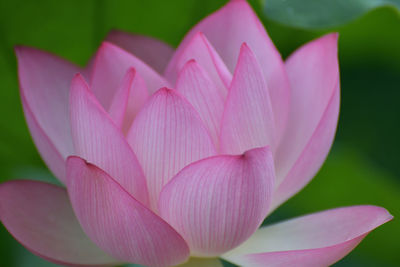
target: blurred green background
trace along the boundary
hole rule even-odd
[[[327,161],[315,179],[301,192],[276,211],[265,223],[271,222],[329,208],[359,204],[373,204],[385,207],[394,215],[395,219],[373,232],[347,258],[334,265],[338,267],[363,266],[400,266],[400,155],[400,49],[400,18],[398,10],[392,7],[382,7],[373,9],[381,3],[389,2],[400,7],[398,0],[379,1],[361,0],[336,1],[342,3],[365,3],[361,5],[346,5],[346,10],[341,6],[330,6],[328,11],[321,5],[314,7],[318,1],[284,1],[250,1],[256,11],[262,19],[272,39],[285,58],[298,46],[327,32],[336,31],[340,33],[339,45],[342,97],[340,120],[336,140]],[[109,30],[114,28],[156,37],[176,46],[184,35],[197,21],[224,4],[225,0],[96,0],[42,0],[30,1],[16,0],[12,1],[0,0],[0,125],[0,181],[20,178],[53,179],[42,162],[32,142],[25,123],[19,98],[15,56],[12,47],[17,44],[33,46],[52,52],[83,66],[99,45]],[[57,266],[45,262],[29,253],[8,234],[4,227],[0,225],[0,266]],[[303,21],[309,14],[320,14],[319,18]]]

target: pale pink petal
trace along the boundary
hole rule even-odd
[[[69,157],[67,163],[67,182],[68,192],[74,210],[82,227],[88,236],[101,248],[118,259],[139,264],[154,266],[169,266],[182,263],[189,257],[189,248],[183,239],[173,228],[134,198],[102,170],[78,157]]]
[[[143,79],[134,69],[130,69],[127,75],[130,80],[130,87],[129,91],[130,91],[128,99],[127,106],[122,127],[123,133],[127,133],[134,119],[149,97],[149,94],[145,83]]]
[[[145,174],[149,191],[150,199],[150,203],[153,210],[157,210],[157,206],[159,194],[163,186],[179,171],[184,167],[192,162],[215,154],[216,152],[211,138],[208,133],[199,116],[191,105],[174,90],[163,88],[152,96],[137,116],[127,136],[129,142],[136,154]]]
[[[23,245],[29,250],[35,254],[47,260],[60,264],[71,266],[114,266],[122,262],[112,258],[99,249],[85,234],[79,224],[74,214],[65,189],[57,186],[41,182],[21,180],[3,183],[0,187],[0,218],[3,224],[12,235]]]
[[[65,172],[62,161],[69,155],[73,153],[73,148],[68,119],[68,103],[70,82],[73,76],[81,69],[57,57],[42,51],[27,47],[16,47],[16,52],[18,60],[18,71],[20,87],[20,91],[24,109],[32,135],[42,157],[49,167],[60,180],[64,182]]]
[[[261,71],[260,66],[250,48],[245,44],[243,44],[229,92],[225,105],[224,115],[222,119],[220,141],[220,148],[222,153],[235,154],[240,154],[249,149],[270,145],[274,151],[275,143],[275,124],[267,85]]]
[[[224,97],[209,77],[205,70],[194,60],[190,60],[183,68],[179,76],[176,84],[176,88],[194,107],[200,116],[207,128],[216,146],[218,146],[219,142],[220,125],[224,107]]]
[[[188,61],[193,59],[208,72],[209,77],[213,80],[222,95],[225,97],[232,78],[232,76],[222,60],[203,34],[200,32],[193,37],[182,49],[178,49],[177,52],[171,60],[166,70],[165,75],[171,82],[175,82],[180,71]]]
[[[108,112],[115,123],[125,133],[127,133],[135,117],[146,101],[149,96],[146,85],[144,81],[136,71],[134,68],[130,68],[125,75],[119,88],[115,95],[110,108]]]
[[[38,150],[44,161],[53,174],[63,183],[65,183],[65,158],[61,155],[59,150],[55,147],[53,143],[43,130],[36,119],[29,107],[23,95],[21,98],[25,116],[26,120],[32,136],[34,142]]]
[[[186,167],[173,178],[163,189],[160,195],[159,204],[160,215],[182,235],[189,245],[192,255],[199,256],[217,256],[234,248],[255,232],[267,214],[273,190],[275,176],[271,150],[267,147],[250,150],[243,155],[233,156],[217,156],[198,161]]]
[[[216,50],[230,71],[233,72],[238,58],[240,47],[244,41],[251,48],[260,64],[269,87],[277,128],[279,135],[283,132],[286,122],[289,107],[290,89],[283,62],[279,53],[270,39],[263,26],[250,6],[245,0],[235,0],[228,3],[219,10],[204,19],[191,30],[184,39],[176,52],[178,55],[187,46],[192,38],[199,32],[203,32],[204,34]]]
[[[122,80],[121,84],[115,94],[113,98],[108,112],[110,116],[116,125],[121,128],[124,121],[124,117],[127,109],[128,101],[132,84],[135,75],[135,71],[133,68],[129,68]]]
[[[99,49],[93,68],[90,85],[95,95],[106,110],[108,110],[115,93],[118,89],[127,70],[132,67],[143,77],[150,92],[151,93],[164,86],[169,85],[158,73],[145,63],[130,53],[115,45],[107,42],[104,42]]]
[[[339,76],[337,56],[337,34],[331,34],[307,44],[294,53],[288,60],[286,65],[292,86],[292,92],[291,111],[287,129],[276,156],[277,178],[280,185],[273,205],[278,205],[297,192],[316,174],[328,153],[334,138],[338,119],[340,99]]]
[[[105,39],[114,44],[115,44],[141,59],[142,60],[152,67],[152,68],[162,74],[173,54],[174,50],[171,46],[159,40],[150,37],[122,32],[123,31],[112,30]]]
[[[307,267],[311,266],[316,267],[324,267],[329,266],[336,262],[346,255],[371,231],[382,224],[392,219],[392,217],[385,209],[374,206],[352,206],[354,207],[339,208],[309,215],[301,217],[273,225],[260,228],[250,239],[237,248],[222,256],[222,258],[241,266],[258,266],[281,267],[290,266]]]
[[[76,75],[72,82],[70,102],[71,116],[71,126],[74,145],[76,154],[99,166],[112,176],[122,187],[130,193],[138,200],[145,204],[149,203],[145,177],[141,167],[134,153],[125,139],[120,129],[114,124],[109,116],[97,101],[95,97],[90,91],[82,76]]]

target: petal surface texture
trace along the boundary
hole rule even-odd
[[[216,156],[198,161],[186,167],[173,178],[164,188],[160,195],[159,206],[160,215],[176,229],[188,242],[192,255],[199,256],[216,256],[228,251],[244,241],[257,230],[268,212],[275,178],[272,154],[268,147],[251,150],[242,155],[234,156]]]
[[[277,206],[298,191],[311,180],[324,162],[333,141],[336,130],[340,103],[339,74],[337,54],[337,34],[330,34],[305,45],[299,49],[287,60],[286,65],[292,87],[292,93],[291,112],[286,133],[283,139],[276,156],[278,187],[273,205]]]
[[[279,133],[283,132],[286,123],[289,107],[290,89],[286,73],[283,62],[279,53],[270,39],[263,26],[250,6],[245,0],[231,1],[219,10],[204,19],[192,29],[184,39],[175,54],[181,53],[190,42],[194,35],[202,32],[210,42],[225,63],[229,71],[233,72],[238,58],[241,45],[245,42],[251,49],[254,53],[260,64],[269,88],[276,122],[278,126]]]
[[[41,182],[22,180],[3,183],[0,187],[0,219],[9,232],[22,244],[33,253],[45,259],[58,264],[73,266],[112,266],[122,263],[112,258],[98,248],[86,235],[83,231],[76,218],[71,207],[66,190],[61,187]]]
[[[150,37],[138,35],[127,33],[121,31],[113,30],[108,35],[106,39],[110,42],[117,45],[122,48],[141,59],[149,65],[155,70],[162,74],[173,54],[174,50],[172,47],[165,43],[156,39]]]
[[[116,125],[120,128],[122,128],[122,126],[127,108],[128,104],[128,101],[133,80],[136,71],[132,68],[128,69],[128,70],[123,78],[118,90],[116,92],[114,96],[109,109],[108,112],[110,116]]]
[[[354,206],[352,207],[340,208],[317,213],[293,219],[273,225],[260,228],[253,236],[240,246],[221,257],[241,266],[250,266],[255,267],[260,266],[277,267],[292,266],[307,267],[311,266],[316,267],[322,267],[329,266],[336,262],[346,255],[371,231],[382,224],[392,219],[392,217],[385,209],[374,206]]]
[[[194,60],[207,71],[210,77],[224,96],[226,96],[227,89],[230,83],[232,76],[219,55],[208,41],[204,34],[200,32],[194,36],[187,45],[181,49],[178,48],[177,52],[171,60],[166,70],[165,75],[171,82],[175,82],[178,74],[184,66],[189,60]]]
[[[199,116],[190,104],[174,90],[163,88],[152,96],[137,116],[128,134],[128,140],[136,154],[145,174],[149,191],[150,199],[150,203],[153,210],[157,210],[158,198],[162,188],[174,175],[184,167],[189,164],[200,159],[217,154],[211,138],[206,129]]]
[[[221,152],[231,154],[241,154],[248,149],[269,145],[274,149],[275,123],[267,86],[258,63],[254,55],[246,44],[243,44],[227,99],[221,126],[221,134],[220,138]]]
[[[190,102],[199,114],[203,122],[206,126],[213,140],[215,145],[219,144],[220,125],[224,107],[224,97],[223,95],[209,77],[205,70],[195,61],[191,59],[183,68],[180,74],[175,88]]]
[[[106,42],[104,42],[99,49],[94,64],[90,85],[94,94],[95,94],[99,101],[106,110],[110,109],[111,102],[122,81],[123,77],[129,68],[133,67],[144,79],[148,88],[151,93],[162,87],[169,85],[158,73],[145,63],[138,58],[121,48],[113,44]]]
[[[145,177],[142,169],[134,153],[122,133],[97,101],[95,97],[90,91],[82,76],[78,75],[73,80],[71,90],[71,125],[73,138],[76,154],[95,164],[103,169],[108,173],[124,188],[138,200],[147,205],[148,201],[148,195]]]
[[[74,210],[82,227],[88,236],[100,247],[111,255],[126,262],[132,262],[148,266],[169,266],[183,263],[189,257],[189,250],[187,245],[180,235],[169,225],[134,198],[102,170],[78,157],[70,157],[67,162],[67,181],[68,193]]]
[[[127,81],[128,83],[124,86],[130,86],[128,100],[123,122],[122,125],[122,129],[124,133],[127,133],[134,119],[146,102],[149,97],[149,95],[146,84],[142,77],[134,69],[130,69],[126,75]]]
[[[80,72],[79,68],[57,57],[42,51],[26,47],[17,47],[16,52],[18,60],[18,71],[21,95],[24,110],[28,125],[36,145],[44,160],[56,177],[63,182],[65,181],[65,160],[67,156],[73,153],[73,148],[69,120],[68,108],[69,90],[71,81],[75,73]]]

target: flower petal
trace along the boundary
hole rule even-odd
[[[163,189],[160,195],[159,204],[160,215],[178,231],[188,243],[192,254],[198,256],[217,256],[237,246],[255,232],[267,214],[272,194],[275,177],[272,154],[268,147],[251,150],[240,156],[217,156],[198,161],[186,167],[173,178]]]
[[[134,119],[145,103],[149,97],[149,94],[145,83],[142,77],[135,70],[131,68],[127,74],[130,80],[130,92],[127,104],[127,107],[122,127],[123,133],[127,133],[132,124]]]
[[[263,26],[250,6],[245,0],[229,1],[224,7],[204,19],[189,32],[182,42],[175,54],[181,53],[181,50],[185,48],[193,37],[199,32],[203,32],[204,34],[219,54],[229,70],[233,72],[238,58],[240,47],[244,41],[251,48],[259,62],[269,87],[272,105],[279,135],[283,133],[289,109],[290,88],[283,62],[279,53],[270,39]]]
[[[321,267],[330,266],[350,252],[371,231],[382,224],[392,219],[392,217],[385,209],[374,206],[354,206],[352,207],[340,208],[317,213],[297,218],[270,226],[263,227],[256,232],[250,239],[237,248],[222,256],[226,260],[242,266],[260,266],[279,267],[277,266]]]
[[[279,185],[273,205],[278,205],[297,192],[310,181],[319,169],[326,157],[333,141],[338,119],[340,100],[339,76],[337,56],[337,34],[331,34],[307,44],[301,48],[290,57],[286,64],[292,87],[292,104],[288,127],[276,156],[277,177]]]
[[[159,40],[150,37],[139,35],[127,33],[122,31],[113,30],[107,35],[106,40],[126,50],[132,54],[136,56],[145,62],[155,70],[160,73],[163,73],[169,61],[173,54],[174,50],[171,46]]]
[[[32,112],[24,97],[21,97],[26,121],[30,130],[33,140],[40,154],[48,167],[55,176],[63,183],[65,183],[65,158],[61,155],[59,150],[55,147],[53,143],[47,135],[39,124]]]
[[[216,146],[219,144],[219,135],[221,122],[224,106],[224,97],[213,82],[211,80],[204,69],[194,60],[190,60],[183,68],[179,76],[176,84],[176,88],[194,107],[200,116],[207,128]]]
[[[119,88],[116,92],[113,98],[108,112],[110,116],[116,125],[121,129],[123,123],[125,114],[127,109],[128,101],[133,80],[136,71],[132,68],[129,68],[122,80],[121,84]]]
[[[220,147],[222,153],[235,154],[240,154],[247,150],[258,147],[269,145],[274,149],[275,145],[275,125],[273,113],[267,85],[262,74],[260,67],[253,53],[247,45],[243,44],[229,92],[228,97],[225,104],[225,108],[221,126]]]
[[[0,219],[9,232],[22,244],[33,253],[54,263],[72,266],[112,266],[122,263],[107,255],[96,246],[85,234],[79,224],[74,214],[65,189],[61,187],[41,182],[22,180],[17,180],[4,183],[0,186]]]
[[[48,166],[61,181],[64,181],[65,176],[64,161],[68,155],[73,154],[73,148],[68,119],[68,103],[70,82],[73,76],[81,69],[57,57],[33,48],[25,47],[16,47],[16,52],[18,60],[18,71],[20,86],[20,91],[26,118],[32,135],[41,155]]]
[[[137,116],[127,136],[129,143],[135,152],[147,178],[147,182],[150,198],[150,203],[153,210],[157,210],[157,206],[159,194],[163,186],[179,171],[184,167],[192,162],[216,154],[215,148],[209,135],[199,116],[192,107],[185,99],[178,95],[178,91],[163,88],[152,96]]]
[[[110,176],[100,169],[78,157],[70,157],[67,161],[67,182],[68,192],[74,210],[82,227],[90,238],[100,247],[118,259],[139,264],[154,266],[169,266],[183,263],[189,257],[189,250],[187,245],[180,235],[164,221],[144,206],[114,181]]]
[[[232,78],[232,76],[218,54],[206,38],[203,33],[199,32],[188,42],[186,46],[181,49],[178,48],[177,52],[171,60],[166,70],[165,75],[171,82],[175,82],[180,71],[188,61],[193,59],[208,72],[208,74],[224,97],[226,96],[227,90]]]
[[[78,75],[73,79],[71,90],[71,95],[70,99],[71,103],[71,126],[74,145],[76,154],[99,166],[109,173],[126,190],[145,205],[148,203],[148,195],[146,187],[146,181],[141,167],[134,153],[125,139],[122,133],[97,101],[95,97],[90,91],[82,76]]]
[[[108,42],[104,42],[99,49],[94,65],[90,84],[93,91],[99,101],[106,110],[108,110],[114,95],[121,83],[123,77],[129,68],[134,67],[139,74],[143,77],[150,92],[151,93],[164,86],[169,84],[154,70],[139,59],[126,51]]]
[[[134,68],[129,68],[123,79],[120,87],[116,93],[112,102],[108,113],[119,128],[121,128],[124,133],[127,133],[135,117],[146,101],[149,96],[146,85],[144,81],[136,71]]]

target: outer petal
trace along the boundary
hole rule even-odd
[[[117,127],[92,94],[81,76],[77,75],[72,82],[70,102],[71,100],[71,123],[72,133],[76,154],[101,167],[111,175],[122,186],[138,200],[145,204],[148,204],[148,196],[145,178],[141,167],[135,155],[121,132]]]
[[[68,103],[70,82],[74,74],[79,71],[79,68],[59,58],[36,49],[25,47],[17,47],[16,52],[18,60],[18,70],[22,100],[26,118],[32,135],[41,155],[48,166],[61,181],[64,181],[65,177],[64,161],[67,156],[73,153],[73,148],[68,119]]]
[[[95,166],[87,163],[83,159],[76,157],[70,157],[67,162],[67,180],[68,192],[75,212],[81,225],[90,238],[103,249],[115,257],[125,261],[152,266],[172,266],[183,262],[189,257],[189,250],[184,240],[172,227],[144,206],[121,187],[107,174]]]
[[[278,205],[297,192],[314,176],[322,164],[332,144],[336,129],[340,103],[338,62],[337,57],[337,34],[331,34],[310,43],[301,48],[290,57],[287,62],[287,67],[293,91],[292,107],[287,130],[276,157],[277,169],[277,177],[280,184],[274,203]]]
[[[116,91],[121,83],[123,76],[130,67],[134,67],[139,74],[143,77],[151,93],[164,86],[169,84],[154,70],[139,59],[126,51],[108,42],[104,42],[101,47],[100,47],[95,61],[91,78],[91,87],[95,95],[106,110],[108,110],[111,104],[111,102]]]
[[[65,158],[61,155],[59,150],[58,150],[39,124],[28,105],[24,97],[22,97],[22,103],[24,110],[25,117],[33,139],[36,146],[43,159],[48,167],[59,180],[65,183]]]
[[[267,85],[262,74],[260,67],[254,55],[247,45],[243,44],[228,96],[225,104],[225,108],[221,126],[220,147],[222,153],[236,154],[240,154],[249,149],[269,145],[274,149],[275,143],[275,124]]]
[[[278,125],[278,132],[282,133],[285,126],[289,107],[290,89],[283,62],[279,53],[270,39],[263,26],[250,6],[245,0],[231,1],[222,8],[203,20],[191,30],[175,53],[180,53],[189,43],[193,36],[199,32],[203,32],[210,42],[214,47],[231,72],[234,70],[242,43],[247,43],[254,53],[260,64],[269,87],[275,118]]]
[[[186,167],[173,178],[163,189],[160,195],[159,204],[160,215],[176,229],[188,243],[192,254],[198,256],[217,256],[237,246],[255,232],[267,214],[272,193],[275,176],[271,151],[267,147],[251,150],[240,156],[217,156],[198,161]]]
[[[113,266],[121,262],[113,259],[100,250],[85,234],[82,230],[73,212],[65,189],[57,186],[45,183],[25,180],[6,182],[0,186],[0,219],[9,232],[21,243],[28,249],[35,254],[50,261],[60,264],[72,266]]]
[[[290,220],[270,226],[264,227],[259,230],[247,241],[237,248],[222,256],[222,258],[242,266],[263,266],[274,267],[293,266],[306,267],[310,266],[321,267],[330,266],[350,252],[369,232],[384,223],[392,219],[392,217],[385,209],[374,206],[355,206],[344,208],[334,209]]]
[[[173,90],[163,88],[153,95],[136,118],[128,134],[128,140],[143,167],[147,180],[149,191],[151,208],[156,211],[159,194],[162,188],[174,175],[184,167],[192,162],[215,154],[216,152],[211,139],[206,129],[198,115],[190,104]]]
[[[108,35],[105,39],[114,44],[115,44],[131,53],[139,58],[145,62],[152,67],[152,68],[162,74],[164,70],[173,54],[174,50],[172,47],[165,43],[156,39],[150,37],[139,35],[127,33],[121,31],[113,30]]]
[[[188,61],[194,59],[207,71],[210,77],[216,85],[222,95],[225,97],[227,92],[226,87],[227,89],[233,77],[215,50],[205,37],[203,33],[200,32],[196,34],[184,48],[178,50],[178,51],[171,60],[166,70],[165,75],[170,81],[175,82],[180,71]]]
[[[194,107],[199,114],[211,135],[215,144],[219,145],[219,137],[221,120],[224,106],[224,97],[213,82],[211,80],[203,68],[195,61],[191,59],[183,68],[178,78],[176,88]]]

